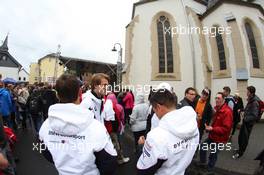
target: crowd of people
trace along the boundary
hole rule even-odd
[[[55,91],[50,85],[41,83],[28,86],[24,84],[18,84],[6,83],[0,80],[0,134],[1,152],[7,159],[8,164],[6,164],[0,173],[7,174],[15,174],[16,170],[15,166],[15,162],[19,159],[13,155],[14,145],[16,141],[16,137],[15,132],[19,129],[25,130],[30,128],[33,126],[37,137],[38,137],[38,133],[43,121],[48,117],[48,110],[50,106],[54,104],[59,102]]]
[[[91,82],[88,86],[83,84],[75,76],[66,74],[59,77],[54,87],[48,84],[39,83],[31,86],[6,84],[0,80],[0,120],[0,174],[15,174],[15,158],[11,148],[12,144],[5,128],[14,129],[26,129],[32,125],[36,137],[46,149],[42,153],[47,160],[54,164],[59,173],[65,175],[73,174],[80,175],[110,175],[115,173],[117,166],[129,162],[130,158],[124,155],[121,136],[128,128],[133,132],[135,145],[134,150],[137,160],[136,170],[138,175],[148,174],[177,175],[183,175],[195,156],[199,155],[200,161],[196,164],[205,170],[207,174],[212,174],[217,160],[217,156],[223,145],[228,146],[237,129],[238,124],[242,123],[239,131],[238,142],[239,147],[231,158],[238,159],[243,156],[249,142],[250,134],[255,123],[260,120],[263,110],[263,103],[256,94],[256,90],[254,86],[247,87],[247,103],[244,108],[243,101],[238,92],[231,96],[231,89],[227,86],[223,87],[223,91],[212,94],[210,89],[206,87],[199,94],[195,88],[190,87],[185,90],[184,98],[178,102],[177,94],[169,84],[164,82],[158,85],[156,89],[151,89],[147,101],[143,92],[133,92],[128,89],[117,92],[108,91],[110,79],[108,75],[101,73],[93,74]],[[215,95],[213,108],[211,97]],[[210,151],[207,163],[207,151]]]

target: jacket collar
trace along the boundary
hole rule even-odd
[[[100,100],[102,100],[102,98],[100,98],[92,89],[91,91],[92,95],[96,98]]]
[[[227,104],[225,102],[223,105],[219,107],[215,106],[216,113],[217,112],[224,112],[222,111],[226,108]]]

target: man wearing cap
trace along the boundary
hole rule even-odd
[[[196,113],[191,107],[187,106],[182,108],[178,110],[175,109],[176,99],[174,95],[167,89],[163,88],[154,93],[150,99],[150,103],[152,106],[155,113],[160,120],[158,126],[149,132],[143,148],[143,152],[139,159],[137,163],[137,174],[140,175],[146,174],[150,175],[154,174],[159,175],[184,175],[185,170],[191,162],[199,142],[199,132],[197,126],[196,117]]]

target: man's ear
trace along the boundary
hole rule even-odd
[[[75,104],[80,104],[80,96],[78,94],[77,101],[76,99]]]

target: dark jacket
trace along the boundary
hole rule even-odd
[[[212,117],[213,113],[213,109],[210,103],[210,101],[206,102],[206,103],[203,111],[202,118],[199,130],[202,130],[202,132],[205,128],[205,122],[208,126],[210,124]],[[197,105],[197,104],[196,102],[195,109]]]
[[[249,97],[248,102],[244,110],[244,122],[250,123],[254,123],[258,120],[259,110],[259,102],[258,104],[259,98],[256,96],[254,96],[250,98]]]
[[[48,110],[50,106],[59,102],[59,101],[56,95],[56,92],[50,89],[45,89],[47,90],[43,90],[41,97],[42,103],[43,104],[42,109],[43,113],[46,114],[48,113]]]
[[[243,112],[244,108],[243,101],[241,97],[235,97],[237,98],[233,98],[235,99],[235,103],[233,111],[233,121],[236,123],[240,122],[241,118],[240,120],[240,114],[242,110]]]
[[[186,98],[185,98],[183,99],[177,104],[176,109],[179,109],[185,106],[190,106],[194,108],[195,105],[196,104],[190,101]]]
[[[42,106],[43,106],[41,98],[41,91],[35,89],[30,95],[27,100],[26,107],[27,105],[28,111],[31,115],[37,115],[41,113],[42,111]]]
[[[226,103],[221,107],[219,109],[215,107],[216,112],[215,113],[213,117],[213,121],[212,125],[213,129],[209,134],[209,138],[213,140],[214,142],[219,143],[227,143],[227,142],[229,138],[233,123],[233,119],[231,107],[230,109]]]

